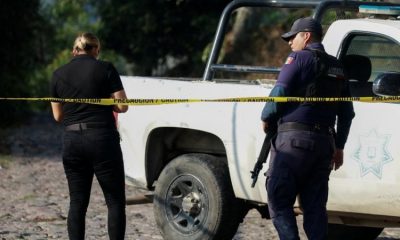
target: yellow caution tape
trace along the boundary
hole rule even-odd
[[[17,101],[42,101],[51,102],[74,103],[81,103],[103,105],[114,105],[118,104],[123,105],[152,105],[171,104],[184,103],[207,102],[331,102],[346,101],[369,102],[373,103],[382,102],[387,102],[396,103],[400,102],[400,96],[393,96],[383,97],[375,96],[373,97],[330,97],[326,98],[318,97],[251,97],[229,98],[207,99],[137,99],[113,99],[91,98],[68,99],[47,97],[43,98],[0,98],[0,100]]]

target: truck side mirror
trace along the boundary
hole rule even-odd
[[[376,95],[385,96],[399,96],[400,94],[400,73],[398,72],[388,72],[390,73],[385,73],[379,74],[376,78],[373,83],[373,91]]]

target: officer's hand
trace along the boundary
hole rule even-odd
[[[343,164],[343,149],[336,149],[336,150],[332,158],[332,169],[336,170],[340,168]]]
[[[264,132],[267,133],[268,129],[268,122],[262,121],[262,127]]]

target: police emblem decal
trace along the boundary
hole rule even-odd
[[[359,135],[359,144],[355,152],[353,153],[352,158],[359,164],[360,170],[360,176],[363,177],[369,173],[375,174],[374,175],[381,180],[382,176],[383,166],[387,163],[393,161],[393,158],[387,150],[387,146],[389,142],[390,138],[390,134],[384,134],[380,135],[375,129],[364,135]]]

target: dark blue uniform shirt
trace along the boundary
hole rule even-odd
[[[336,146],[343,150],[348,135],[352,119],[354,115],[352,102],[340,102],[336,113],[329,108],[317,108],[311,104],[287,103],[266,103],[262,113],[261,119],[266,122],[275,122],[279,120],[282,122],[298,122],[306,124],[319,124],[325,126],[334,126],[338,116]],[[290,54],[282,68],[277,81],[269,96],[297,96],[298,90],[305,86],[315,78],[315,60],[314,55],[311,49],[324,51],[324,46],[320,43],[313,43],[308,45],[305,50],[294,52]],[[346,84],[340,96],[350,96],[348,86],[348,84]]]

